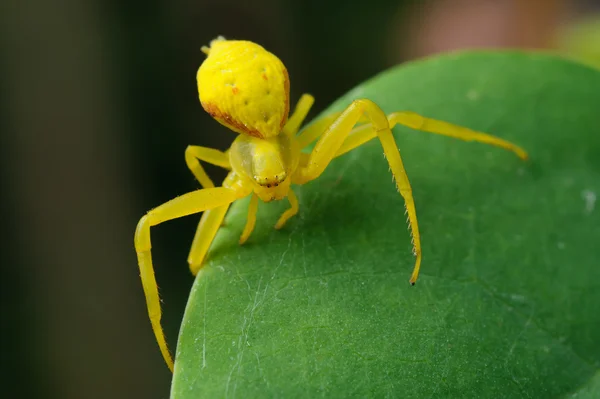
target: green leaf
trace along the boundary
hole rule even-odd
[[[271,229],[288,202],[260,204],[257,229],[244,247],[236,244],[245,222],[248,200],[235,203],[211,250],[210,260],[195,280],[181,329],[171,396],[175,398],[460,397],[486,398],[513,397],[593,397],[598,393],[600,360],[600,204],[594,202],[600,191],[600,71],[545,54],[477,52],[445,55],[394,68],[355,88],[324,112],[340,110],[356,98],[370,98],[386,111],[411,110],[506,138],[528,149],[532,161],[525,163],[508,151],[397,127],[394,131],[413,187],[423,246],[422,274],[414,288],[407,283],[414,264],[402,199],[396,190],[377,139],[335,160],[320,179],[296,189],[301,205],[300,214],[281,231]]]
[[[580,61],[596,67],[600,68],[600,13],[598,14],[586,15],[586,17],[571,23],[559,30],[558,37],[558,49],[564,53]]]

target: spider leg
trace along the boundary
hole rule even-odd
[[[207,188],[216,187],[209,177],[200,163],[200,160],[229,170],[231,169],[229,158],[227,154],[218,150],[210,148],[198,146],[190,146],[185,149],[185,160],[188,167],[192,172],[203,188]]]
[[[196,275],[202,263],[211,243],[227,212],[229,205],[225,205],[217,208],[205,211],[201,217],[193,240],[188,258],[189,267],[193,275]],[[213,188],[214,184],[205,171],[200,162],[202,161],[230,170],[229,157],[227,153],[215,149],[198,146],[187,146],[185,153],[185,160],[188,167],[196,178],[204,188]]]
[[[196,276],[202,265],[213,241],[219,229],[223,225],[223,221],[231,203],[229,203],[204,211],[194,237],[188,259],[189,267],[192,275]],[[230,172],[223,183],[223,187],[232,189],[236,186],[237,199],[242,198],[249,194],[251,190],[243,186],[235,174]]]
[[[304,148],[313,142],[319,137],[323,134],[323,132],[341,115],[340,111],[326,116],[322,118],[317,120],[304,129],[302,131],[297,137],[298,143],[299,141],[300,148]]]
[[[313,142],[322,135],[325,130],[341,115],[341,112],[335,112],[318,119],[304,129],[300,133],[297,138],[300,148],[304,148]],[[368,119],[362,115],[358,121],[359,123],[368,122]],[[354,129],[360,129],[365,126],[359,126]],[[349,137],[352,136],[352,132]],[[376,135],[373,135],[374,138]]]
[[[491,145],[514,152],[521,159],[526,160],[528,157],[527,153],[520,147],[507,141],[494,136],[442,121],[424,117],[416,113],[407,111],[408,112],[396,112],[388,115],[388,120],[392,129],[397,123],[406,126],[415,130],[451,137],[465,141],[473,141]],[[336,157],[341,155],[355,148],[377,136],[377,135],[371,124],[357,127],[353,131],[345,141],[336,154]]]
[[[356,123],[360,121],[362,116],[366,115],[381,143],[386,157],[400,193],[404,199],[408,216],[408,222],[412,234],[413,252],[416,257],[415,265],[409,283],[414,284],[418,277],[421,261],[421,245],[415,206],[411,188],[408,177],[404,168],[400,153],[396,144],[385,113],[376,104],[369,100],[362,99],[353,101],[331,125],[326,129],[308,157],[293,176],[293,182],[297,184],[303,184],[320,176],[337,153]]]
[[[161,318],[160,300],[152,262],[151,249],[150,228],[166,221],[211,209],[227,205],[239,198],[240,194],[233,189],[222,187],[199,190],[182,195],[153,209],[140,219],[136,229],[134,240],[143,287],[149,316],[156,339],[162,354],[169,368],[173,371],[173,363],[160,322]]]
[[[309,94],[303,94],[299,100],[293,113],[289,118],[284,127],[283,130],[286,134],[294,135],[296,134],[314,102],[314,97]]]
[[[192,242],[191,248],[187,259],[190,271],[194,277],[196,276],[201,267],[213,241],[219,229],[222,225],[227,212],[229,208],[229,204],[228,204],[204,211],[202,215]]]
[[[290,189],[288,193],[288,199],[290,203],[291,207],[282,214],[275,226],[276,229],[281,229],[289,219],[298,213],[299,207],[298,201],[296,196],[294,192]]]
[[[250,201],[248,212],[247,222],[245,226],[242,234],[240,238],[239,243],[241,245],[245,243],[251,234],[255,226],[257,210],[258,210],[258,197],[256,194],[252,194]]]

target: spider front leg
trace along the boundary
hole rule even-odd
[[[201,217],[194,237],[188,257],[188,264],[191,272],[195,277],[202,265],[213,239],[222,223],[229,207],[229,204],[224,206],[205,211]],[[196,146],[187,146],[185,153],[185,160],[188,167],[196,178],[204,188],[213,188],[214,184],[205,171],[200,162],[202,161],[230,170],[231,168],[228,155],[221,151],[211,148]]]
[[[274,229],[281,229],[289,219],[298,213],[299,209],[299,204],[296,196],[292,190],[290,189],[288,193],[288,199],[290,203],[290,208],[283,213],[276,224]]]
[[[245,243],[253,231],[255,226],[258,207],[258,203],[259,197],[254,193],[251,198],[248,210],[248,214],[247,221],[242,234],[238,243],[241,245]],[[290,203],[290,208],[284,212],[278,220],[275,226],[275,229],[281,229],[289,219],[298,213],[299,209],[299,204],[296,196],[290,188],[287,197]]]
[[[421,245],[415,206],[411,188],[408,177],[404,168],[400,153],[393,136],[386,115],[376,104],[369,100],[363,99],[353,101],[335,121],[325,131],[304,163],[297,171],[293,177],[293,183],[303,184],[320,176],[335,156],[357,122],[365,115],[370,122],[381,143],[398,189],[405,201],[409,225],[411,229],[413,246],[413,252],[416,257],[415,265],[409,283],[414,284],[418,277],[421,261]]]
[[[248,212],[247,221],[239,241],[239,244],[242,245],[246,242],[249,237],[254,229],[256,221],[256,217],[258,209],[258,197],[256,194],[252,194],[249,205]]]
[[[232,189],[223,187],[200,190],[185,194],[153,209],[140,219],[136,230],[134,239],[141,279],[146,300],[149,317],[158,344],[162,354],[169,368],[173,371],[173,361],[167,345],[160,321],[161,317],[160,300],[151,255],[150,227],[155,226],[166,221],[211,209],[228,205],[240,197],[239,193]]]
[[[202,215],[194,236],[188,258],[189,269],[193,276],[196,276],[203,264],[209,249],[219,229],[223,225],[223,221],[229,208],[229,204],[228,204],[204,211]]]

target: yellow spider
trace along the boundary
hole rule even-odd
[[[187,258],[192,275],[197,274],[231,203],[251,195],[247,221],[239,242],[243,244],[254,229],[259,199],[266,202],[288,198],[291,207],[281,215],[275,226],[278,230],[299,211],[298,201],[291,188],[292,184],[301,185],[318,178],[333,159],[377,137],[380,141],[398,189],[405,202],[416,261],[409,283],[414,284],[418,277],[421,260],[421,245],[416,213],[410,184],[391,130],[397,124],[426,132],[449,136],[467,141],[476,141],[511,150],[522,159],[527,159],[527,153],[518,146],[498,138],[445,122],[426,118],[412,112],[397,112],[387,115],[373,102],[367,99],[354,100],[344,111],[324,117],[297,134],[300,127],[315,99],[311,95],[303,94],[289,119],[289,80],[286,68],[278,58],[257,44],[247,41],[232,41],[219,37],[201,50],[208,55],[196,74],[200,101],[205,110],[220,123],[240,134],[226,152],[198,146],[188,146],[185,152],[186,163],[203,188],[180,196],[149,211],[138,223],[134,240],[150,321],[162,354],[169,368],[173,371],[173,363],[160,322],[161,316],[160,301],[151,258],[150,228],[166,221],[204,211]],[[216,187],[201,166],[200,161],[219,166],[230,171],[220,187]],[[310,154],[300,151],[318,139]],[[364,121],[369,123],[355,126]]]

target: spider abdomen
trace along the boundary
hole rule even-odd
[[[233,41],[216,39],[212,42],[207,57],[198,70],[197,77],[199,96],[203,108],[220,123],[239,133],[245,134],[260,138],[267,138],[277,136],[287,121],[289,110],[289,80],[287,71],[281,60],[261,46],[247,41]]]

